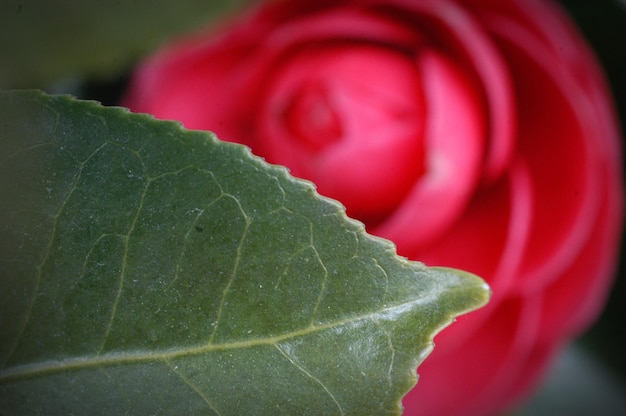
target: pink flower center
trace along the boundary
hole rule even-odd
[[[341,139],[344,133],[341,118],[336,109],[329,90],[326,86],[318,83],[312,82],[301,86],[300,90],[295,92],[292,101],[287,107],[284,116],[285,123],[290,134],[295,138],[301,141],[304,146],[308,145],[314,151],[318,151],[328,145]]]
[[[287,165],[294,175],[312,180],[322,194],[340,200],[347,208],[349,214],[368,223],[377,222],[383,218],[401,201],[424,170],[424,146],[421,138],[424,118],[424,107],[419,75],[413,60],[399,52],[379,47],[350,44],[311,49],[295,55],[279,70],[268,90],[268,101],[261,121],[265,127],[261,153],[271,162]]]

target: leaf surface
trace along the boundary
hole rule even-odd
[[[341,204],[319,196],[311,183],[292,178],[285,168],[269,165],[240,145],[218,141],[211,133],[184,130],[180,125],[89,102],[25,91],[0,93],[0,323],[0,412],[4,415],[39,414],[226,415],[265,414],[334,415],[400,414],[402,397],[416,382],[415,368],[431,350],[433,336],[458,315],[482,306],[490,296],[486,284],[476,276],[449,269],[428,267],[397,256],[391,242],[367,235],[362,224],[347,218]]]

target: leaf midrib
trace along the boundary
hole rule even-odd
[[[139,351],[120,353],[109,353],[95,356],[79,357],[63,360],[51,360],[37,363],[14,366],[0,371],[0,384],[23,379],[68,371],[107,366],[157,361],[165,362],[172,359],[220,351],[243,349],[263,345],[276,345],[286,340],[340,327],[371,319],[394,320],[398,315],[419,306],[433,301],[437,301],[441,294],[466,289],[467,285],[440,290],[418,299],[387,307],[362,315],[354,316],[350,318],[318,325],[311,325],[305,328],[272,337],[259,338],[216,344],[212,343],[194,347],[170,349],[161,352]],[[439,328],[433,334],[437,333]]]

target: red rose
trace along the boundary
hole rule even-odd
[[[350,215],[363,221],[370,232],[395,241],[400,254],[433,265],[447,265],[469,270],[489,280],[494,295],[488,307],[461,319],[437,338],[438,347],[420,368],[420,384],[403,400],[408,414],[487,414],[504,409],[526,393],[561,346],[588,326],[599,313],[607,294],[615,264],[622,216],[622,197],[619,137],[602,75],[584,41],[557,7],[542,0],[341,0],[306,2],[291,0],[269,2],[241,17],[218,34],[204,34],[178,41],[139,66],[124,104],[135,111],[152,113],[160,118],[181,120],[187,128],[213,130],[223,139],[242,142],[272,163],[287,165],[294,175],[313,180],[321,193],[344,202]]]

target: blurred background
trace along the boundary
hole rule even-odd
[[[610,84],[617,107],[623,135],[626,122],[626,1],[613,1],[563,0],[562,4],[566,7],[584,33],[603,65]],[[614,369],[622,374],[626,374],[626,280],[624,256],[622,256],[619,275],[608,305],[602,318],[597,324],[582,340],[583,344],[598,350],[599,358],[611,364]]]

